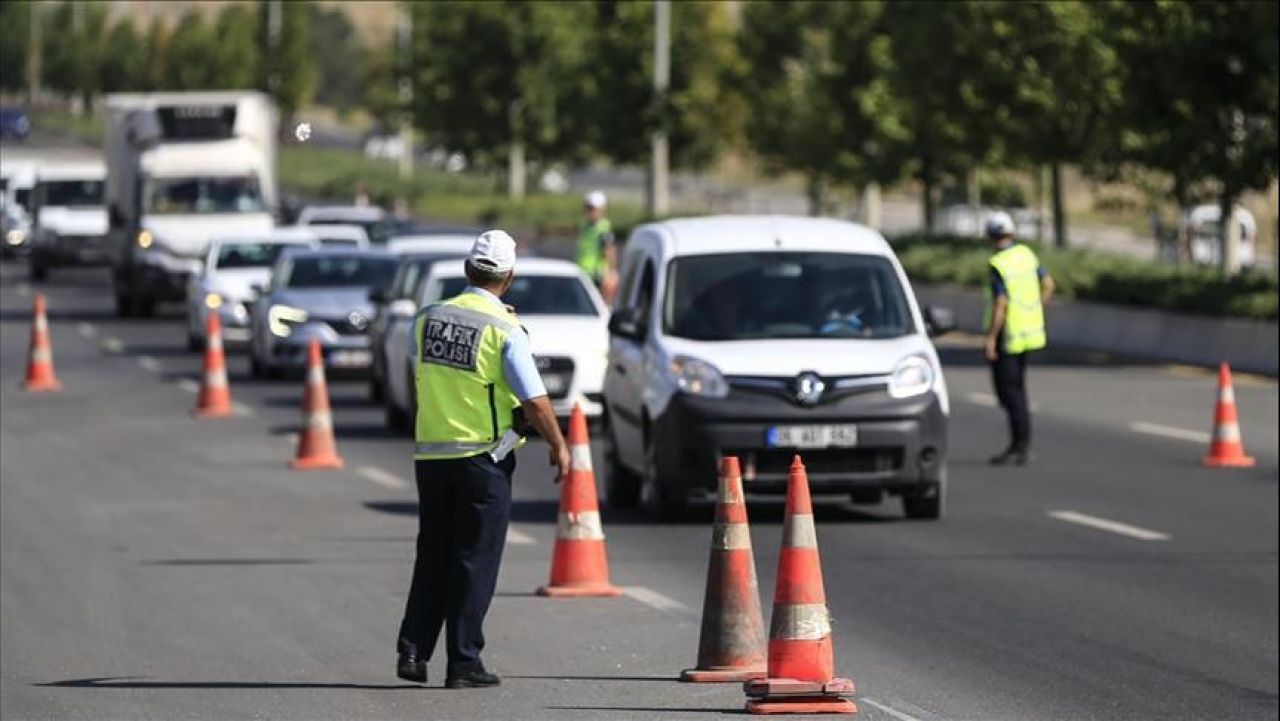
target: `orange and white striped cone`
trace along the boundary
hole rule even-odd
[[[682,672],[680,680],[690,682],[739,682],[766,677],[765,635],[738,457],[730,456],[722,459],[719,482],[719,493],[713,530],[698,654],[697,667]]]
[[[202,382],[196,406],[192,413],[197,417],[210,418],[228,417],[232,415],[232,407],[221,332],[220,317],[216,311],[210,311],[206,323],[206,347],[204,357]]]
[[[46,303],[44,295],[39,293],[34,296],[33,322],[30,340],[30,348],[25,380],[23,386],[26,391],[37,392],[54,392],[62,390],[62,385],[55,375],[46,311]]]
[[[339,469],[344,466],[343,459],[337,454],[321,349],[319,342],[313,339],[308,347],[308,369],[303,401],[303,428],[300,435],[295,459],[291,463],[291,467],[300,470]]]
[[[618,597],[622,591],[610,583],[604,535],[598,508],[597,493],[586,421],[579,404],[575,404],[570,420],[568,441],[571,454],[571,470],[561,490],[557,538],[554,550],[549,584],[537,589],[538,595],[556,598],[569,597]]]
[[[1224,362],[1220,365],[1218,377],[1218,397],[1215,408],[1214,428],[1209,453],[1202,460],[1203,465],[1211,467],[1251,467],[1255,465],[1255,458],[1245,455],[1241,436],[1231,374],[1228,364]]]
[[[770,633],[767,678],[745,682],[744,689],[747,696],[746,710],[752,714],[815,713],[856,714],[857,706],[846,697],[854,693],[853,680],[835,677],[830,615],[827,607],[807,477],[803,464],[797,454],[790,469],[783,540],[779,562]]]

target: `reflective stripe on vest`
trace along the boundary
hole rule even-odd
[[[577,242],[576,262],[588,276],[595,280],[600,280],[604,270],[604,259],[603,240],[606,235],[611,233],[611,224],[609,220],[603,218],[594,223],[585,223],[580,231]]]
[[[1005,353],[1018,354],[1043,348],[1047,342],[1041,298],[1041,286],[1038,272],[1039,262],[1033,251],[1025,246],[1016,244],[995,254],[989,263],[999,274],[1005,286],[1008,300],[1002,335]],[[986,286],[986,306],[984,312],[984,329],[989,330],[993,314],[993,301],[989,282]]]
[[[503,374],[502,353],[508,334],[518,328],[515,318],[489,298],[476,293],[465,292],[454,298],[422,309],[414,323],[415,353],[413,363],[418,410],[415,422],[415,459],[440,459],[468,457],[492,450],[504,432],[512,427],[512,411],[519,403]]]

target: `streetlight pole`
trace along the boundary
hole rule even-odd
[[[654,98],[659,110],[657,124],[651,136],[651,151],[650,184],[648,196],[649,204],[648,212],[651,217],[663,216],[669,212],[669,151],[666,130],[666,119],[667,96],[670,80],[670,0],[655,0],[654,92]]]

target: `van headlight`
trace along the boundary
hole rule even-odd
[[[212,310],[220,308],[224,302],[222,295],[216,292],[208,292],[205,296],[204,302],[206,307]]]
[[[899,362],[892,374],[888,390],[890,396],[894,398],[906,398],[916,396],[928,392],[933,386],[936,374],[929,360],[921,356],[908,356]]]
[[[268,313],[268,328],[272,334],[282,338],[288,337],[292,331],[290,323],[305,323],[309,315],[305,310],[285,305],[278,305],[270,306]]]
[[[729,387],[723,376],[717,368],[708,362],[687,356],[676,355],[667,363],[667,371],[672,381],[679,390],[692,395],[715,398],[722,398],[728,395]]]

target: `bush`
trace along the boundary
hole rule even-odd
[[[1276,320],[1280,286],[1274,274],[1251,270],[1226,279],[1215,268],[1202,266],[1174,266],[1081,250],[1059,250],[1030,244],[1055,280],[1060,295],[1079,299],[1208,315]],[[928,236],[912,234],[890,239],[905,269],[913,281],[980,287],[988,277],[989,244],[985,240],[952,236]]]

